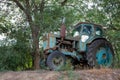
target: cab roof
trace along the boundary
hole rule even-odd
[[[95,26],[103,28],[102,27],[101,25],[100,25],[88,22],[79,22],[78,24],[73,27],[76,28],[81,24],[91,24]]]

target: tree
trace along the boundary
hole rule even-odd
[[[32,35],[32,41],[33,39],[32,43],[33,51],[32,53],[33,57],[33,63],[34,69],[39,69],[39,61],[40,57],[39,52],[39,36],[43,35],[42,34],[42,33],[52,30],[56,30],[52,28],[58,28],[53,26],[58,26],[56,25],[55,24],[57,22],[58,25],[60,23],[60,21],[59,17],[63,14],[62,9],[62,7],[59,7],[59,5],[60,3],[53,0],[49,1],[41,0],[11,0],[16,3],[16,4],[22,11],[25,15],[30,27]],[[54,25],[52,25],[51,25],[50,21],[53,21],[54,22]],[[64,1],[61,3],[62,5],[66,3],[66,0],[64,3]],[[58,17],[56,16],[60,16]],[[64,14],[65,16],[65,13]],[[44,31],[45,30],[47,31]]]
[[[22,1],[17,0],[13,0],[13,2],[15,2],[19,8],[23,11],[26,16],[26,18],[30,26],[30,30],[31,28],[33,43],[32,41],[33,50],[33,54],[32,52],[34,61],[33,64],[34,62],[33,66],[34,64],[34,69],[39,69],[39,37],[40,27],[38,27],[42,25],[38,25],[36,22],[35,24],[36,18],[39,16],[35,16],[39,14],[40,15],[39,19],[40,17],[40,24],[42,20],[42,15],[44,8],[44,2],[45,4],[44,0],[40,1],[40,2],[38,5],[36,1],[32,0],[22,0],[24,1],[20,0]],[[40,13],[38,13],[38,6],[39,8]]]
[[[119,12],[120,14],[120,1],[118,0],[103,0],[102,6],[103,4],[104,11],[107,16],[108,22],[107,23],[108,29],[107,30],[107,34],[114,47],[115,55],[115,66],[119,67],[120,65],[120,64],[116,64],[119,63],[120,63],[120,53],[119,55],[120,51],[120,40],[119,42],[120,38],[120,31],[119,33],[120,29],[120,22],[119,24],[120,20],[119,16],[120,18]]]

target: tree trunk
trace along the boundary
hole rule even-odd
[[[25,2],[24,7],[20,2],[22,1],[17,0],[13,0],[11,1],[15,2],[20,9],[23,10],[24,14],[25,13],[27,21],[29,22],[32,33],[32,37],[33,43],[32,41],[33,51],[33,55],[32,53],[33,57],[33,68],[35,69],[39,69],[39,62],[40,58],[39,51],[39,30],[40,32],[39,26],[36,26],[34,25],[38,23],[34,23],[34,21],[32,20],[32,16],[31,12],[32,14],[32,9],[30,3],[30,1],[29,0],[25,0]],[[41,16],[42,17],[42,15],[44,7],[45,2],[46,1],[42,0],[40,4],[39,3],[40,7],[39,5],[40,8]],[[33,12],[36,13],[37,13],[37,11]],[[38,6],[36,4],[33,5]],[[40,19],[42,20],[43,18]],[[40,23],[41,22],[43,21],[40,21]]]
[[[32,34],[33,44],[32,42],[33,48],[33,68],[35,69],[39,69],[40,68],[39,65],[40,56],[39,53],[39,29],[36,29],[39,27],[33,26],[32,27]]]

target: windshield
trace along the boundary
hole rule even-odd
[[[82,33],[84,33],[90,35],[91,33],[91,29],[93,28],[89,25],[83,25],[83,28]]]

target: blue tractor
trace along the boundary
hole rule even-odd
[[[48,33],[48,34],[44,36],[43,43],[44,54],[45,64],[52,70],[58,70],[62,68],[65,65],[66,61],[68,58],[72,60],[71,63],[74,65],[78,64],[87,65],[92,68],[94,67],[96,68],[100,68],[102,66],[107,67],[111,67],[113,64],[114,52],[112,47],[110,43],[104,38],[103,34],[103,30],[101,25],[94,24],[92,23],[85,22],[81,22],[74,26],[74,29],[72,33],[74,35],[71,37],[67,37],[65,33],[66,33],[66,29],[63,23],[61,27],[60,35],[57,35],[52,33]]]

